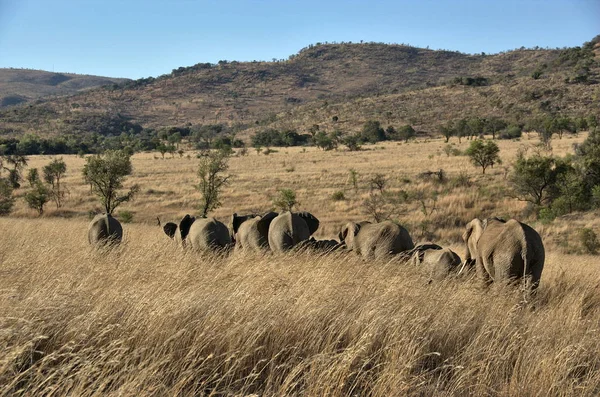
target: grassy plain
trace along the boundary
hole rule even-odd
[[[70,198],[60,213],[51,209],[40,219],[20,202],[13,217],[0,220],[0,395],[261,395],[356,396],[423,395],[479,395],[524,396],[599,395],[600,389],[600,278],[598,257],[572,254],[577,251],[576,230],[581,227],[598,227],[595,214],[576,214],[546,226],[531,221],[546,242],[547,258],[540,291],[531,306],[519,306],[520,294],[498,288],[483,293],[468,279],[429,284],[418,270],[392,261],[366,262],[352,255],[317,256],[306,253],[283,255],[235,253],[227,257],[181,252],[155,225],[155,217],[172,221],[193,210],[199,194],[193,188],[197,158],[155,159],[153,154],[138,154],[133,159],[135,171],[128,183],[139,183],[142,189],[138,199],[122,208],[134,212],[134,223],[125,225],[125,243],[110,251],[93,251],[86,242],[87,212],[97,205],[81,179],[82,158],[67,157]],[[442,140],[372,146],[361,152],[324,152],[311,148],[280,149],[268,156],[251,151],[230,161],[232,180],[215,215],[225,221],[233,211],[266,210],[277,187],[296,189],[302,209],[313,212],[324,224],[319,236],[332,238],[343,221],[364,219],[361,202],[367,195],[366,181],[377,172],[387,175],[391,191],[405,189],[433,209],[433,192],[439,192],[434,211],[426,216],[417,198],[403,205],[397,220],[408,226],[417,242],[428,238],[453,246],[462,257],[459,237],[465,222],[476,216],[505,215],[524,218],[525,205],[507,196],[505,173],[520,146],[538,143],[533,135],[518,142],[500,142],[503,164],[482,175],[461,156],[445,156]],[[563,155],[571,150],[582,137],[553,141],[553,153]],[[449,181],[443,184],[417,177],[420,172],[444,169]],[[359,191],[355,192],[347,178],[351,167],[360,174]],[[33,167],[45,165],[50,158],[39,156],[29,162]],[[331,194],[343,190],[347,200],[332,201]],[[425,219],[434,225],[427,231],[420,226]]]

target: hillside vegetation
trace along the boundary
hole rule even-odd
[[[183,127],[222,123],[234,127],[240,137],[247,137],[258,130],[271,127],[293,129],[301,133],[314,124],[348,133],[357,131],[367,119],[378,119],[384,126],[410,124],[419,131],[434,132],[440,123],[463,117],[500,117],[515,122],[549,113],[570,116],[586,116],[600,108],[598,46],[599,38],[579,47],[564,49],[521,49],[493,55],[470,55],[448,51],[437,51],[406,46],[371,43],[356,44],[344,43],[311,45],[288,59],[269,62],[235,62],[221,61],[217,64],[202,64],[174,69],[170,75],[125,82],[35,104],[16,107],[0,112],[0,129],[5,135],[14,136],[30,133],[41,135],[80,134],[88,119],[134,123],[144,128]],[[131,128],[126,125],[120,130],[96,128],[94,122],[87,132],[110,133],[129,132]]]
[[[127,81],[127,79],[65,73],[56,73],[39,70],[20,69],[10,68],[0,68],[0,108],[24,103],[51,96],[58,96],[74,94],[81,91],[114,83],[121,83]]]

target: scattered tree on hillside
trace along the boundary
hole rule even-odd
[[[501,160],[499,156],[499,147],[493,140],[485,141],[478,139],[473,141],[469,147],[465,152],[470,158],[472,163],[476,166],[482,167],[482,173],[485,174],[485,170],[490,166],[501,163]]]
[[[229,153],[224,151],[212,151],[207,155],[201,158],[197,174],[200,180],[197,188],[201,194],[201,198],[199,206],[201,216],[206,217],[210,211],[213,211],[221,206],[220,198],[222,189],[228,184],[231,176],[223,174],[228,170]]]
[[[103,206],[106,213],[111,214],[120,204],[132,200],[139,189],[137,184],[132,186],[126,194],[122,194],[118,191],[122,188],[125,177],[133,172],[130,155],[120,150],[113,151],[111,150],[102,155],[95,155],[86,158],[86,163],[83,169],[83,176],[86,183],[90,184],[91,191],[98,196]]]
[[[66,164],[62,158],[51,160],[51,163],[43,167],[44,181],[51,186],[51,196],[55,203],[57,208],[61,208],[66,192],[64,186],[61,186],[61,180],[66,172],[67,168]]]

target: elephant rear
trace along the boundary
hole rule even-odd
[[[192,248],[198,250],[211,250],[223,248],[230,246],[231,240],[229,229],[221,222],[213,218],[203,218],[201,219],[196,219],[190,228],[187,238]]]
[[[391,221],[386,221],[381,223],[365,225],[358,235],[361,242],[361,253],[367,257],[373,255],[377,258],[398,254],[404,251],[410,250],[414,248],[414,244],[407,230],[403,227]]]
[[[297,214],[289,212],[284,212],[273,219],[269,227],[268,234],[268,242],[271,250],[277,252],[289,250],[299,243],[310,238],[311,232],[307,223],[302,217]]]
[[[123,231],[120,222],[109,214],[98,214],[93,218],[88,227],[88,239],[89,243],[94,245],[101,244],[117,244],[122,241]]]

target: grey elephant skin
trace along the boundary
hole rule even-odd
[[[234,213],[231,220],[231,234],[235,243],[235,248],[257,251],[269,248],[268,233],[271,222],[279,215],[275,212],[269,212],[261,216],[251,215],[246,215],[240,216]]]
[[[444,279],[451,274],[458,272],[461,263],[461,259],[455,252],[448,248],[445,248],[433,243],[419,244],[411,250],[402,253],[403,257],[406,258],[407,262],[417,267],[425,272],[429,277],[429,281],[439,281]]]
[[[331,239],[329,240],[316,240],[313,236],[309,240],[305,240],[298,244],[298,249],[304,249],[316,252],[327,253],[339,250],[345,248],[345,244],[341,243],[336,240]]]
[[[221,222],[212,217],[208,218],[196,218],[186,215],[180,222],[179,226],[171,222],[167,223],[163,228],[166,234],[183,246],[198,250],[213,250],[227,248],[231,245],[231,239],[228,228]]]
[[[506,221],[496,218],[489,218],[483,221],[475,219],[467,224],[466,230],[462,236],[466,246],[465,266],[474,263],[478,277],[486,286],[495,281],[507,281],[520,279],[524,277],[530,278],[530,287],[533,291],[538,287],[545,262],[545,249],[540,235],[528,225],[513,219]]]
[[[268,233],[268,241],[270,249],[275,252],[280,252],[289,250],[301,242],[309,239],[310,235],[314,233],[318,228],[319,224],[319,220],[311,214],[307,212],[289,212],[287,211],[280,214],[271,221]]]
[[[414,248],[413,242],[407,230],[403,227],[391,221],[386,221],[379,223],[371,223],[367,221],[358,223],[350,222],[343,226],[339,234],[340,241],[346,244],[347,248],[356,252],[366,258],[382,258],[391,255],[397,254]]]
[[[98,214],[93,218],[88,227],[88,239],[89,243],[94,245],[111,244],[118,244],[122,241],[123,231],[120,222],[109,214]]]

